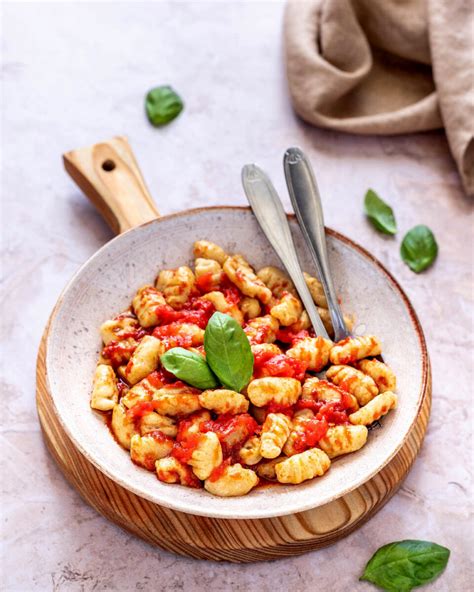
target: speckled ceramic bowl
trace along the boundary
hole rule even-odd
[[[208,239],[216,242],[230,252],[241,252],[256,268],[270,264],[279,265],[278,259],[248,208],[216,208],[194,210],[161,218],[133,229],[110,241],[83,266],[65,289],[53,313],[48,336],[46,365],[48,385],[59,417],[66,432],[84,456],[109,477],[125,488],[157,504],[188,513],[223,518],[263,518],[299,512],[327,503],[356,488],[377,473],[400,449],[419,411],[428,365],[424,339],[415,314],[402,290],[384,268],[368,253],[347,239],[331,231],[328,240],[328,250],[337,291],[342,299],[344,310],[356,315],[355,333],[374,333],[382,339],[384,357],[397,373],[398,381],[399,407],[383,420],[383,427],[370,433],[367,445],[360,451],[337,460],[325,476],[296,486],[276,486],[253,490],[248,496],[233,498],[217,498],[204,491],[160,483],[154,474],[136,466],[130,461],[129,454],[115,442],[101,416],[92,411],[89,404],[92,376],[101,344],[98,328],[102,322],[128,307],[137,287],[153,281],[160,269],[192,263],[192,243],[198,239]],[[298,251],[305,270],[313,271],[313,267],[294,218],[291,225]]]

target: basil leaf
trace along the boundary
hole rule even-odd
[[[160,358],[162,364],[167,371],[173,374],[178,378],[191,385],[202,390],[214,388],[220,385],[209,367],[204,357],[200,355],[180,347],[175,347],[164,353]]]
[[[364,202],[365,212],[371,222],[376,229],[384,233],[392,235],[396,233],[397,229],[396,222],[392,208],[384,201],[373,190],[369,189],[366,193]]]
[[[237,321],[228,315],[215,312],[210,319],[207,325],[204,336],[204,345],[208,364],[224,386],[233,390],[239,392],[249,383],[253,370],[253,356],[247,336]]]
[[[405,236],[401,244],[400,253],[403,260],[414,272],[418,273],[426,269],[433,263],[437,256],[438,250],[438,246],[435,238],[431,230],[427,226],[419,225],[411,229]]]
[[[446,548],[431,542],[415,540],[405,540],[388,544],[380,548],[372,557],[367,564],[360,580],[366,580],[389,592],[409,592],[415,587],[428,583],[437,577],[445,569],[451,552]]]
[[[157,126],[165,125],[177,117],[184,108],[183,102],[179,95],[169,86],[160,86],[150,90],[147,94],[145,103],[147,116],[152,125]]]

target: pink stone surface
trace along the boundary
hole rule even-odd
[[[295,117],[289,104],[284,73],[281,35],[283,4],[279,2],[79,3],[10,3],[3,8],[2,246],[4,251],[2,317],[2,544],[1,587],[7,591],[177,591],[318,590],[371,592],[373,586],[357,581],[367,560],[378,547],[395,539],[414,538],[437,541],[453,550],[445,575],[424,589],[434,591],[468,590],[474,578],[472,566],[472,316],[472,203],[464,196],[442,132],[389,138],[358,137],[310,128]],[[292,559],[243,566],[192,561],[152,548],[111,524],[86,505],[66,482],[43,446],[34,401],[36,352],[45,322],[63,286],[79,266],[113,235],[62,170],[61,153],[118,134],[128,135],[159,209],[166,213],[203,205],[246,203],[240,184],[240,167],[254,160],[266,169],[284,196],[282,154],[289,145],[300,145],[311,158],[318,177],[328,225],[358,241],[382,261],[401,283],[421,318],[432,360],[434,388],[432,416],[423,450],[405,482],[391,502],[366,525],[333,547]],[[399,258],[399,244],[404,232],[420,222],[432,227],[441,249],[435,266],[421,276],[414,275]],[[144,115],[143,98],[149,87],[170,83],[180,92],[187,106],[181,116],[166,128],[152,129]],[[395,239],[379,236],[366,222],[362,209],[363,194],[371,186],[395,209],[400,231]]]

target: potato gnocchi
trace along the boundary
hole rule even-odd
[[[256,271],[242,255],[228,253],[213,242],[202,240],[194,244],[194,265],[160,270],[155,282],[140,287],[132,299],[130,309],[103,323],[99,329],[103,345],[92,381],[91,408],[107,416],[110,429],[118,444],[129,452],[132,462],[156,475],[160,482],[204,489],[210,494],[225,497],[246,495],[261,482],[295,485],[325,474],[336,457],[357,451],[367,443],[370,426],[397,406],[396,379],[393,369],[376,358],[382,351],[380,339],[372,335],[350,337],[338,343],[314,334],[309,318],[289,277],[279,268],[268,266]],[[171,348],[180,347],[204,356],[204,334],[208,321],[216,311],[231,316],[242,328],[249,341],[254,363],[251,379],[240,393],[225,386],[200,390],[179,380],[161,366],[161,356]],[[305,273],[305,278],[321,318],[331,336],[332,326],[324,291],[316,278]]]

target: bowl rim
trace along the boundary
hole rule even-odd
[[[131,485],[110,471],[88,453],[78,440],[57,409],[49,380],[49,364],[48,347],[52,334],[50,330],[52,322],[60,309],[65,295],[82,271],[112,243],[131,233],[138,232],[149,225],[159,223],[163,220],[184,217],[202,212],[237,211],[248,212],[252,209],[248,206],[221,206],[217,205],[192,208],[161,216],[129,229],[112,238],[103,245],[76,270],[61,292],[46,324],[44,378],[54,412],[66,434],[76,448],[84,458],[114,482],[136,495],[158,505],[177,511],[211,518],[230,519],[256,519],[278,517],[303,512],[332,502],[346,495],[369,481],[386,466],[400,451],[416,424],[427,390],[429,378],[429,360],[425,337],[418,317],[408,297],[395,278],[378,259],[366,249],[351,239],[329,227],[325,227],[327,234],[358,252],[380,270],[401,298],[413,324],[419,344],[421,356],[421,385],[418,397],[416,411],[403,439],[386,459],[370,472],[354,483],[324,500],[323,505],[314,500],[291,508],[268,509],[268,511],[249,514],[235,515],[228,512],[210,511],[198,508],[188,509],[179,503],[157,502],[156,498]],[[297,219],[293,213],[285,213],[290,220]]]

